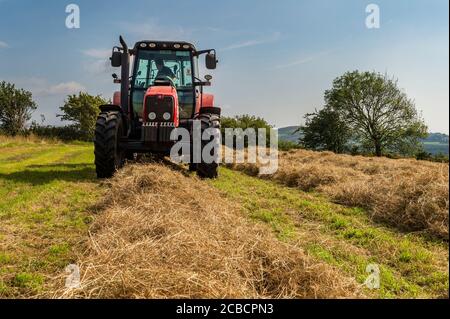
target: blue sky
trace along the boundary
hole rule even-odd
[[[45,115],[47,123],[60,123],[55,116],[66,95],[82,90],[109,98],[118,87],[112,83],[107,58],[113,45],[117,45],[118,35],[122,34],[130,45],[142,39],[183,40],[194,42],[198,48],[216,48],[221,62],[213,73],[213,86],[207,90],[216,94],[216,102],[223,107],[225,116],[246,113],[262,116],[278,127],[300,124],[303,115],[323,106],[323,92],[330,87],[333,79],[347,71],[356,69],[385,72],[398,78],[400,87],[415,100],[431,131],[448,132],[449,128],[449,24],[447,0],[397,0],[393,1],[333,0],[302,1],[298,0],[266,1],[262,0],[218,1],[189,0],[179,1],[170,0],[132,1],[81,0],[63,1],[0,0],[0,78],[32,91],[40,107],[33,115],[38,120],[41,114]],[[71,3],[80,5],[81,29],[67,29],[65,7]],[[380,29],[367,29],[365,7],[371,3],[378,4],[381,15]]]

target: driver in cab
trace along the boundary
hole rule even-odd
[[[164,61],[161,59],[156,59],[155,62],[158,72],[156,76],[156,79],[163,79],[167,77],[171,79],[173,81],[176,77],[175,75],[170,68],[164,65]]]

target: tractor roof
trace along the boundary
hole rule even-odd
[[[191,50],[196,51],[196,49],[194,45],[190,43],[181,41],[157,41],[147,40],[143,40],[135,43],[134,49],[163,49],[170,50],[168,49],[177,50]]]

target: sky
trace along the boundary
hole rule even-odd
[[[40,122],[43,113],[46,124],[62,124],[56,116],[67,95],[83,91],[93,94],[100,94],[109,99],[119,87],[112,82],[111,74],[120,72],[111,68],[108,62],[112,47],[118,44],[118,36],[123,35],[130,47],[138,40],[182,40],[194,43],[198,49],[215,48],[219,59],[218,69],[206,71],[213,76],[212,85],[207,91],[215,94],[216,104],[222,107],[225,116],[244,114],[260,116],[276,127],[301,124],[305,114],[324,107],[323,93],[331,87],[333,79],[350,70],[383,72],[398,79],[398,84],[415,102],[431,132],[449,133],[449,4],[447,0],[307,0],[234,0],[222,1],[200,0],[127,0],[68,0],[0,0],[0,78],[32,92],[38,106],[32,117]],[[66,28],[66,5],[77,4],[80,10],[80,28]],[[366,6],[372,3],[377,4],[380,14],[380,28],[366,28]]]

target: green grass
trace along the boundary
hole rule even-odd
[[[51,278],[63,272],[65,267],[76,259],[76,254],[81,251],[80,245],[86,237],[88,225],[92,219],[89,213],[90,208],[98,199],[101,193],[101,189],[95,177],[95,169],[93,163],[93,148],[91,144],[85,143],[62,144],[52,141],[32,142],[10,140],[2,140],[0,147],[0,297],[30,296],[43,291],[52,284]]]
[[[68,264],[76,262],[77,256],[84,251],[88,228],[93,219],[92,212],[104,189],[95,177],[92,145],[87,143],[64,144],[55,142],[23,141],[0,139],[0,298],[38,296],[50,289],[57,275],[61,275]],[[362,209],[345,207],[334,204],[318,194],[307,193],[221,167],[219,178],[207,182],[222,191],[224,196],[239,204],[252,221],[268,225],[280,241],[299,246],[317,262],[326,263],[340,271],[343,276],[351,277],[363,284],[368,275],[365,268],[372,263],[379,264],[382,287],[375,290],[366,289],[366,294],[370,297],[395,298],[412,297],[434,298],[448,295],[448,243],[430,240],[414,234],[402,234],[395,230],[372,223]]]
[[[221,168],[219,178],[209,183],[222,191],[224,195],[241,204],[250,218],[270,225],[279,239],[300,246],[311,256],[321,262],[327,263],[341,271],[343,276],[351,276],[362,285],[367,277],[366,267],[370,264],[378,264],[380,271],[380,289],[365,289],[368,296],[383,298],[409,298],[413,297],[434,298],[448,295],[448,243],[427,240],[420,236],[412,234],[403,234],[395,230],[373,223],[362,209],[344,207],[330,202],[319,194],[307,193],[272,182],[256,178],[225,168]]]

